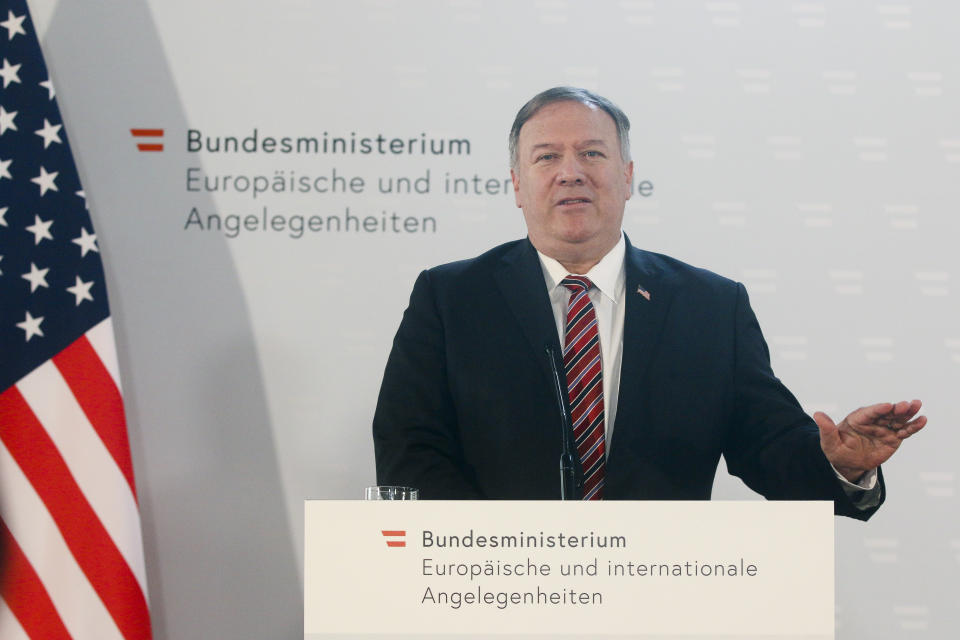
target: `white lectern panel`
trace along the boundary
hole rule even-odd
[[[818,502],[580,502],[306,501],[305,506],[305,639],[448,636],[463,638],[547,636],[569,638],[764,638],[822,640],[834,637],[834,542],[832,505]]]

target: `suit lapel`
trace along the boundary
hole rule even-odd
[[[530,347],[529,355],[541,373],[541,383],[544,389],[553,389],[555,382],[546,351],[547,346],[551,346],[562,363],[562,352],[556,324],[538,255],[529,240],[525,239],[503,257],[501,265],[492,273],[500,291]],[[550,430],[558,429],[562,423],[562,417],[556,402],[552,401],[542,406],[543,416],[553,416],[544,421],[540,427]],[[575,472],[578,483],[582,480],[582,470],[572,442],[572,433],[565,433],[574,452],[576,468]],[[549,397],[555,397],[552,391]],[[564,375],[561,367],[560,376]]]
[[[511,252],[504,256],[501,266],[493,274],[499,289],[531,348],[532,355],[545,377],[545,384],[551,383],[552,375],[544,349],[548,344],[559,354],[560,346],[556,326],[545,285],[539,260],[535,250],[528,240],[523,240]]]
[[[648,375],[655,348],[664,329],[666,318],[677,289],[669,284],[669,279],[651,255],[630,245],[628,241],[625,259],[625,313],[623,343],[623,350],[616,422],[613,432],[614,441],[632,422],[635,428],[638,410],[643,401],[644,380]],[[616,443],[611,442],[611,456],[616,456]]]

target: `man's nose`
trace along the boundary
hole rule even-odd
[[[557,179],[561,185],[580,185],[584,183],[584,174],[576,156],[565,158],[559,168]]]

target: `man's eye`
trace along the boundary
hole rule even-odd
[[[603,157],[603,155],[600,151],[591,150],[589,151],[584,152],[584,156],[592,158],[596,158]]]
[[[548,154],[543,154],[539,156],[538,155],[537,161],[543,161],[547,160],[547,161],[555,159],[558,155],[551,153],[546,153]]]

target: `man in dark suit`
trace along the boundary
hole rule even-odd
[[[856,410],[837,425],[822,412],[810,419],[771,371],[767,348],[743,286],[707,271],[632,247],[621,229],[625,203],[633,191],[627,117],[607,99],[585,90],[560,86],[537,95],[518,112],[510,137],[513,188],[528,228],[528,238],[499,246],[478,257],[426,270],[418,278],[387,363],[373,425],[378,483],[418,487],[423,498],[558,499],[562,415],[546,350],[563,353],[563,398],[573,429],[565,435],[573,451],[577,496],[589,499],[708,499],[721,455],[731,472],[768,499],[833,499],[836,513],[866,519],[884,499],[879,467],[905,439],[924,426],[919,401],[878,404]]]

